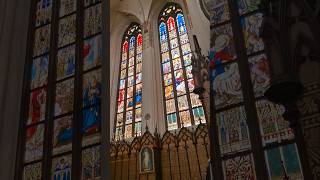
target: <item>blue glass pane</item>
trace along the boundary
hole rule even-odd
[[[99,127],[101,120],[100,106],[96,106],[94,107],[88,108],[83,110],[83,119],[82,128],[82,132],[86,134],[91,134],[96,133],[99,129]]]
[[[281,164],[281,159],[280,150],[279,148],[275,148],[267,151],[267,156],[268,160],[269,168],[271,179],[276,179],[282,176],[283,174]]]
[[[129,49],[131,49],[135,47],[135,38],[133,35],[130,39],[130,42]]]
[[[286,167],[287,173],[290,174],[300,174],[300,168],[299,161],[295,145],[293,144],[291,144],[284,147],[283,148],[283,154]]]
[[[184,18],[182,14],[178,14],[176,20],[177,18],[178,29],[179,27],[178,31],[179,29],[179,34],[183,34],[186,33],[186,29],[185,22]]]
[[[167,40],[167,35],[166,26],[164,22],[161,22],[159,27],[160,37],[160,42],[163,42]]]

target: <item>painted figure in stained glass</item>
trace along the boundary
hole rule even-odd
[[[88,39],[84,41],[84,47],[83,52],[84,62],[83,69],[86,70],[97,66],[101,64],[102,48],[101,39],[101,35],[99,35],[92,38]]]
[[[32,92],[30,96],[29,111],[29,116],[27,121],[27,125],[34,124],[38,122],[43,121],[45,117],[46,99],[46,88],[41,88],[43,89],[38,89]]]
[[[51,26],[50,24],[41,27],[37,29],[36,28],[35,34],[34,47],[33,52],[33,56],[38,56],[40,55],[48,52],[50,47],[50,38]]]
[[[101,120],[100,106],[95,106],[93,107],[87,108],[83,110],[83,119],[82,130],[85,134],[90,135],[88,134],[93,134],[99,131],[99,128]]]
[[[221,66],[217,67],[216,69],[212,71],[212,84],[214,92],[215,100],[215,105],[219,108],[224,106],[241,102],[243,98],[241,88],[240,77],[238,69],[238,65],[235,63],[231,64],[223,67]]]
[[[67,113],[73,110],[74,92],[74,80],[72,79],[68,79],[70,80],[67,80],[57,84],[56,91],[55,105],[55,109],[54,111],[56,116],[66,113]]]
[[[36,26],[40,26],[47,23],[51,21],[52,5],[52,0],[38,0],[37,4],[36,19]]]
[[[58,158],[54,159],[53,158],[52,171],[52,180],[71,180],[71,156],[65,156],[61,157]]]
[[[89,148],[83,151],[82,154],[82,180],[99,180],[101,175],[100,171],[101,167],[100,151],[100,147],[99,146],[97,147]]]
[[[265,55],[260,55],[248,59],[249,63],[251,72],[251,76],[253,83],[255,95],[258,97],[259,96],[263,96],[265,91],[266,91],[270,84],[270,75],[269,64],[267,60]]]
[[[83,106],[86,107],[92,105],[96,105],[100,104],[101,92],[102,88],[101,79],[101,70],[97,71],[90,72],[84,75],[84,79],[83,96]]]
[[[221,65],[222,63],[226,63],[232,61],[236,58],[234,46],[232,29],[230,24],[228,24],[211,30],[211,42],[213,42],[213,46],[210,50],[209,58],[210,60],[210,68],[214,68]]]
[[[62,118],[54,120],[54,130],[53,149],[53,154],[62,153],[71,150],[71,145],[73,136],[72,121],[72,116],[67,116]]]
[[[96,3],[101,2],[101,0],[84,0],[85,7],[86,6],[88,6]]]
[[[258,14],[251,15],[247,17],[241,19],[241,24],[243,28],[246,46],[247,50],[247,54],[251,54],[255,52],[260,51],[264,49],[264,45],[262,40],[259,36],[259,31],[262,21],[263,17],[261,13],[256,13]]]
[[[33,60],[32,68],[31,73],[31,89],[32,89],[43,86],[44,85],[47,83],[48,69],[49,60],[49,56],[48,55],[44,55],[46,56],[43,56]]]
[[[57,80],[59,80],[73,75],[75,70],[75,45],[73,45],[59,50],[57,56]]]
[[[25,151],[24,162],[29,162],[40,159],[42,157],[43,153],[43,149],[44,131],[44,125],[43,124],[32,126],[26,129],[26,142]]]

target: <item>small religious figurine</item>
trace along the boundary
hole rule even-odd
[[[140,152],[140,172],[143,173],[153,172],[154,170],[154,161],[153,150],[149,147],[146,146],[142,148]]]

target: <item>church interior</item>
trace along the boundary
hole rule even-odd
[[[214,180],[320,180],[320,35],[320,0],[109,0],[9,0],[2,0],[0,7],[0,179],[13,180],[79,180],[125,180]]]

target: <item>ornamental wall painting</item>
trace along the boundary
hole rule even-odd
[[[72,120],[72,116],[67,116],[54,120],[53,140],[53,155],[59,154],[73,150],[72,149],[72,141],[73,135]]]
[[[238,66],[236,63],[232,63],[223,67],[224,66],[220,66],[213,70],[211,75],[212,81],[212,85],[215,103],[217,109],[224,107],[228,105],[239,103],[243,101],[243,97],[241,87],[240,77],[239,73]]]
[[[284,140],[289,140],[294,138],[293,130],[289,128],[289,123],[283,119],[282,114],[283,114],[285,110],[283,106],[277,105],[270,102],[266,100],[261,100],[256,102],[257,111],[260,127],[261,137],[262,135],[262,141],[264,145],[269,144],[269,143],[280,142]]]
[[[89,148],[82,151],[82,180],[100,180],[101,178],[101,167],[100,150],[100,146],[94,146],[96,147]]]
[[[229,8],[227,0],[206,0],[206,4],[208,5],[210,13],[210,22],[214,24],[218,24],[228,20],[230,19]]]
[[[36,21],[35,25],[36,27],[49,23],[51,21],[52,7],[52,0],[39,0],[37,1],[36,12]]]
[[[100,135],[101,115],[101,110],[100,106],[91,106],[93,107],[85,108],[82,112],[82,130],[83,136],[82,145],[85,146],[91,145],[96,143],[100,142]]]
[[[38,162],[38,163],[28,165],[24,167],[23,174],[23,180],[41,180],[42,166],[42,162]]]
[[[65,155],[67,156],[58,157],[53,159],[52,162],[51,179],[54,180],[71,180],[72,161],[72,156],[70,155]]]
[[[84,0],[84,4],[86,8],[87,6],[95,4],[102,1],[100,0]]]
[[[56,93],[54,111],[54,115],[56,116],[70,112],[73,110],[74,96],[74,81],[73,79],[69,79],[69,80],[64,81],[57,84],[56,87]]]
[[[209,58],[211,62],[210,63],[211,68],[216,68],[219,66],[223,63],[234,61],[236,57],[235,47],[232,29],[231,24],[225,24],[227,25],[220,26],[216,28],[211,29],[211,37],[212,47],[210,50]]]
[[[102,8],[101,4],[99,4],[85,9],[84,16],[84,37],[87,37],[94,34],[101,32],[102,28]]]
[[[302,174],[301,171],[301,167],[297,151],[296,146],[295,144],[291,144],[277,148],[274,148],[266,151],[265,153],[267,166],[268,167],[269,177],[270,180],[282,180],[286,172],[290,179],[291,180],[300,180],[304,179]]]
[[[259,37],[261,24],[263,19],[263,14],[261,13],[256,13],[256,14],[241,18],[241,25],[243,29],[244,35],[245,43],[247,50],[247,54],[251,54],[260,51],[264,49],[264,44],[261,38]]]
[[[46,88],[43,88],[35,90],[30,94],[29,110],[29,113],[26,125],[34,124],[42,121],[45,119],[46,107],[46,103],[47,93]]]
[[[259,9],[259,6],[261,2],[261,0],[238,0],[238,6],[240,15],[242,15]]]
[[[141,148],[140,155],[140,173],[147,173],[154,172],[154,154],[153,149],[147,146],[145,146]]]
[[[49,57],[48,55],[43,55],[45,56],[42,56],[33,60],[31,72],[31,89],[32,89],[43,86],[47,84],[48,71]]]
[[[246,121],[246,115],[245,111],[244,106],[240,106],[240,107],[233,108],[216,114],[216,119],[218,128],[219,136],[219,143],[221,152],[224,156],[224,154],[233,153],[241,151],[248,150],[250,147],[249,132],[248,127]]]
[[[67,17],[66,17],[60,20],[59,22],[59,26],[58,47],[61,47],[71,43],[75,42],[76,34],[76,15],[72,15]]]
[[[75,45],[72,45],[59,50],[58,49],[57,60],[57,72],[56,77],[57,75],[57,80],[60,80],[71,76],[74,75],[75,69]]]
[[[60,17],[73,13],[75,10],[76,12],[77,0],[60,0],[60,2],[59,17]]]
[[[43,155],[43,151],[44,135],[44,124],[41,124],[33,126],[27,128],[26,133],[26,141],[24,158],[24,162],[26,163],[37,160],[41,159]]]
[[[248,156],[243,156],[237,157],[223,161],[224,179],[227,180],[255,180],[257,179],[255,173],[254,169],[255,169],[252,155],[246,155]]]
[[[262,54],[264,55],[260,55],[249,58],[249,64],[250,68],[251,76],[252,81],[255,95],[257,97],[263,96],[265,92],[268,88],[270,84],[271,75],[270,73],[269,64],[266,55]]]
[[[50,40],[51,24],[49,24],[44,26],[43,26],[35,30],[34,44],[33,51],[33,55],[34,57],[49,52],[50,44]]]
[[[83,107],[86,107],[92,105],[99,105],[101,101],[101,94],[102,86],[101,77],[101,69],[97,70],[91,71],[83,75]]]
[[[84,59],[83,70],[87,70],[96,66],[101,65],[102,50],[101,35],[98,35],[84,41],[83,57]]]

